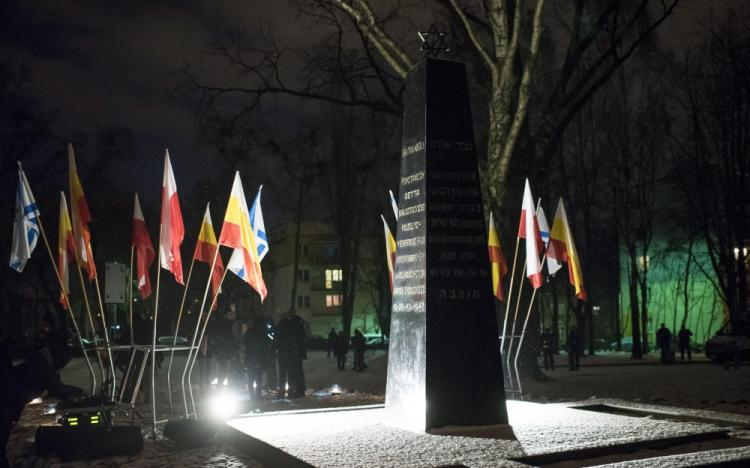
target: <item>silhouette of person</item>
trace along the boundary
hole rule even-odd
[[[331,358],[330,357],[332,353],[335,355],[335,351],[334,349],[337,336],[336,332],[335,332],[334,328],[331,328],[330,332],[329,332],[326,345],[327,351],[327,358]]]
[[[13,367],[8,353],[4,343],[0,343],[0,466],[8,466],[6,458],[6,446],[13,425],[17,422],[26,403],[46,392],[50,395],[61,399],[65,399],[84,396],[84,391],[80,388],[62,383],[58,372],[71,360],[71,350],[68,343],[69,333],[46,334],[41,347],[37,349],[30,354],[27,360]]]
[[[567,338],[567,348],[569,363],[569,370],[575,371],[579,370],[579,339],[576,327],[575,325],[571,325]]]
[[[337,365],[339,370],[344,370],[346,362],[346,356],[348,352],[348,341],[342,330],[337,335],[334,347],[334,353],[337,359]]]
[[[660,329],[656,333],[656,345],[660,348],[661,352],[661,363],[664,364],[668,363],[669,357],[670,346],[672,335],[669,329],[662,322]]]
[[[353,370],[360,372],[367,368],[364,359],[366,344],[365,338],[361,332],[357,329],[355,329],[354,335],[351,340],[354,357],[354,361]]]
[[[690,338],[693,334],[690,330],[686,328],[684,323],[678,333],[678,344],[681,355],[681,362],[684,361],[684,356],[687,351],[687,353],[689,362],[692,362],[691,350],[690,345]]]
[[[265,320],[260,318],[256,318],[251,326],[244,335],[245,353],[245,363],[247,368],[249,391],[251,400],[261,400],[263,385],[262,379],[271,349],[271,341],[267,333]]]
[[[288,397],[293,398],[303,397],[306,390],[302,360],[307,358],[305,347],[305,322],[292,310],[284,315],[277,326],[276,343],[279,372],[278,389],[279,398],[283,398],[287,395],[286,384],[288,384]]]
[[[546,328],[541,336],[541,347],[543,355],[544,364],[544,368],[554,371],[554,335],[550,329]]]

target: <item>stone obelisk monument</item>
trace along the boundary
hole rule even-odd
[[[395,268],[386,397],[386,420],[388,424],[421,431],[450,426],[499,426],[508,423],[492,290],[487,240],[465,69],[462,63],[426,58],[409,72],[406,85],[397,236],[397,258]]]

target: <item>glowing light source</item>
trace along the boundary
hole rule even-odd
[[[240,404],[238,396],[231,392],[226,390],[221,390],[209,398],[207,402],[208,411],[212,419],[224,421],[239,413],[239,408]]]
[[[28,403],[30,405],[36,405],[42,403],[43,400],[41,398],[37,397],[38,398],[35,398]]]

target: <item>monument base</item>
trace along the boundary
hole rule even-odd
[[[750,461],[750,440],[731,437],[728,428],[713,424],[635,417],[570,408],[568,404],[541,404],[508,400],[507,409],[515,440],[481,437],[476,434],[434,434],[400,429],[384,424],[385,410],[381,407],[314,410],[245,416],[227,422],[227,430],[235,447],[268,466],[332,467],[339,466],[371,468],[376,467],[446,466],[461,465],[478,467],[518,466],[518,462],[536,466],[565,463],[581,466],[635,460],[648,461],[651,466],[686,466],[717,461]]]
[[[510,440],[514,441],[517,440],[512,426],[505,424],[499,425],[477,426],[447,426],[440,428],[434,428],[427,431],[428,434],[444,436],[472,437],[489,439]]]

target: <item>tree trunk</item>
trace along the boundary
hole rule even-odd
[[[638,301],[638,277],[636,256],[632,254],[630,256],[630,274],[628,283],[631,315],[632,337],[632,348],[631,357],[635,359],[641,359],[642,357],[641,338],[639,312],[640,312]]]
[[[300,238],[301,224],[302,206],[304,186],[304,178],[300,178],[299,185],[298,199],[295,216],[296,227],[295,229],[294,252],[294,259],[293,263],[291,297],[291,307],[293,310],[296,306],[296,301],[298,277],[298,273],[300,252]]]

